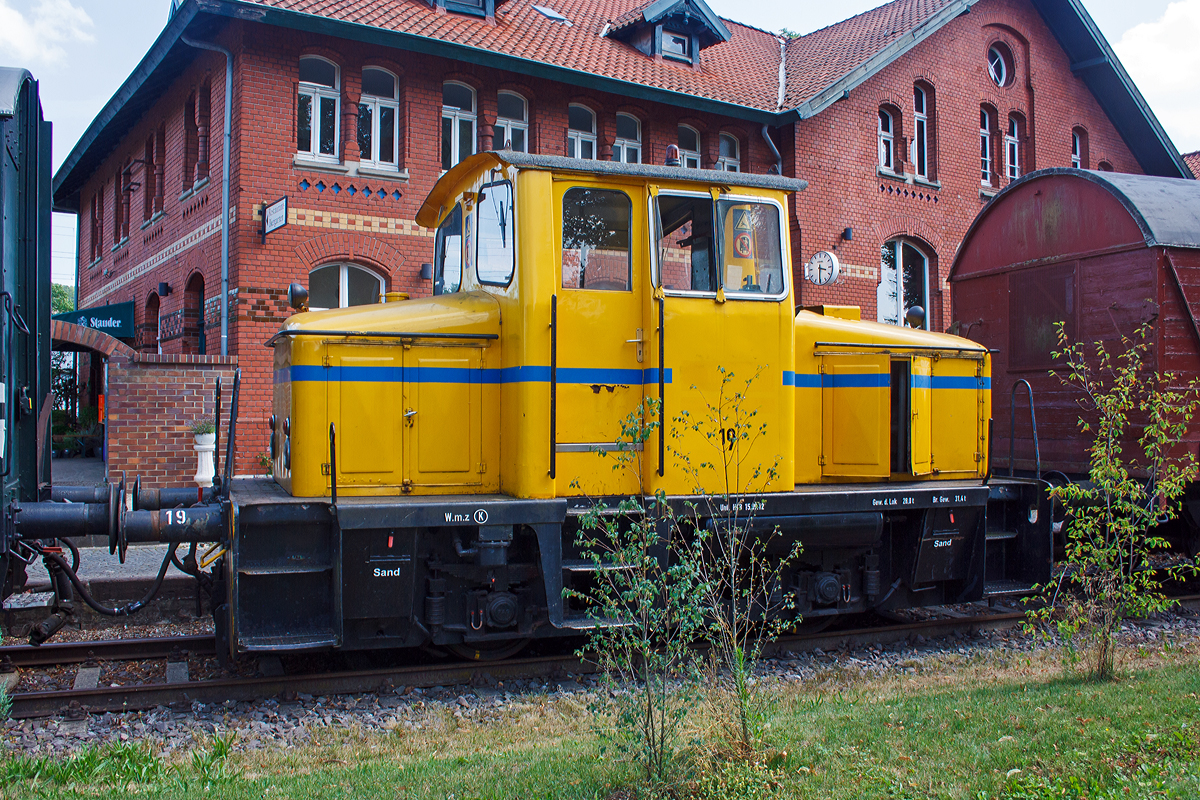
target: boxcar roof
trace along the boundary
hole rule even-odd
[[[1042,261],[1056,257],[1079,257],[1110,246],[1144,243],[1145,247],[1200,248],[1200,181],[1195,180],[1064,168],[1051,168],[1031,173],[1008,185],[975,217],[958,251],[949,279],[965,278],[979,270]]]
[[[26,69],[18,68],[0,67],[0,116],[12,117],[16,114],[20,90],[23,82],[28,79],[32,79],[32,75]]]
[[[628,164],[619,162],[577,159],[560,156],[529,154],[517,151],[506,150],[480,153],[465,159],[445,174],[430,191],[415,221],[426,227],[435,227],[441,210],[455,194],[461,179],[490,162],[505,163],[521,169],[537,169],[579,173],[604,177],[629,177],[648,180],[693,182],[705,184],[789,192],[799,192],[809,185],[806,180],[770,174],[759,174],[641,164]]]

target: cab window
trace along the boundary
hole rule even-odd
[[[436,231],[435,246],[434,295],[458,292],[461,285],[463,266],[462,260],[463,246],[461,206],[456,205],[452,212],[445,218]]]
[[[579,187],[569,189],[563,197],[562,272],[562,288],[620,291],[631,291],[631,230],[632,204],[628,195],[619,191]]]
[[[784,280],[779,209],[771,203],[721,199],[717,205],[719,226],[722,233],[722,283],[726,293],[744,293],[756,295],[781,295],[784,290]]]
[[[478,219],[476,273],[481,283],[497,285],[506,285],[511,282],[515,266],[515,229],[513,213],[513,191],[511,182],[505,181],[485,185],[477,197],[476,212]]]
[[[665,289],[679,291],[716,292],[717,286],[712,197],[708,195],[697,197],[659,194],[657,201],[659,230],[657,254],[660,285]]]

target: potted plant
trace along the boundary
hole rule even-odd
[[[198,468],[194,480],[200,488],[207,488],[212,486],[215,475],[214,457],[215,449],[215,425],[211,419],[204,418],[197,420],[190,426],[194,439],[194,448],[198,457]]]

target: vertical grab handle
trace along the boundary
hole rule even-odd
[[[329,442],[331,501],[336,508],[337,500],[337,480],[335,424],[331,422],[329,428]]]
[[[658,476],[663,477],[665,473],[665,333],[665,297],[659,297],[658,340],[658,386],[659,408]]]
[[[1035,408],[1031,384],[1025,379],[1020,379],[1013,384],[1010,396],[1010,442],[1008,472],[1011,478],[1014,473],[1015,414],[1015,398],[1019,387],[1024,386],[1026,390],[1028,398],[1034,448],[1036,476],[1039,481],[1041,478],[1040,453],[1037,430]]]
[[[551,310],[550,333],[551,343],[549,384],[550,382],[549,441],[549,477],[553,479],[556,475],[556,382],[557,360],[557,294],[551,296]]]

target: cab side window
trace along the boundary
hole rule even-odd
[[[458,292],[461,286],[463,269],[463,247],[462,206],[457,204],[454,209],[444,220],[436,231],[435,246],[434,295]]]
[[[716,260],[712,198],[707,195],[701,197],[660,195],[657,201],[659,226],[657,253],[660,285],[665,289],[682,291],[717,292]]]
[[[784,281],[779,210],[774,204],[736,200],[721,200],[718,204],[718,215],[722,238],[723,285],[727,293],[734,292],[775,295],[783,293]]]
[[[485,185],[478,195],[476,207],[478,222],[476,272],[481,283],[496,285],[506,285],[511,281],[515,266],[515,228],[513,212],[513,188],[511,182],[504,181]]]
[[[628,195],[619,191],[579,187],[568,190],[564,195],[562,222],[562,288],[620,291],[631,291],[631,230],[632,204]]]

